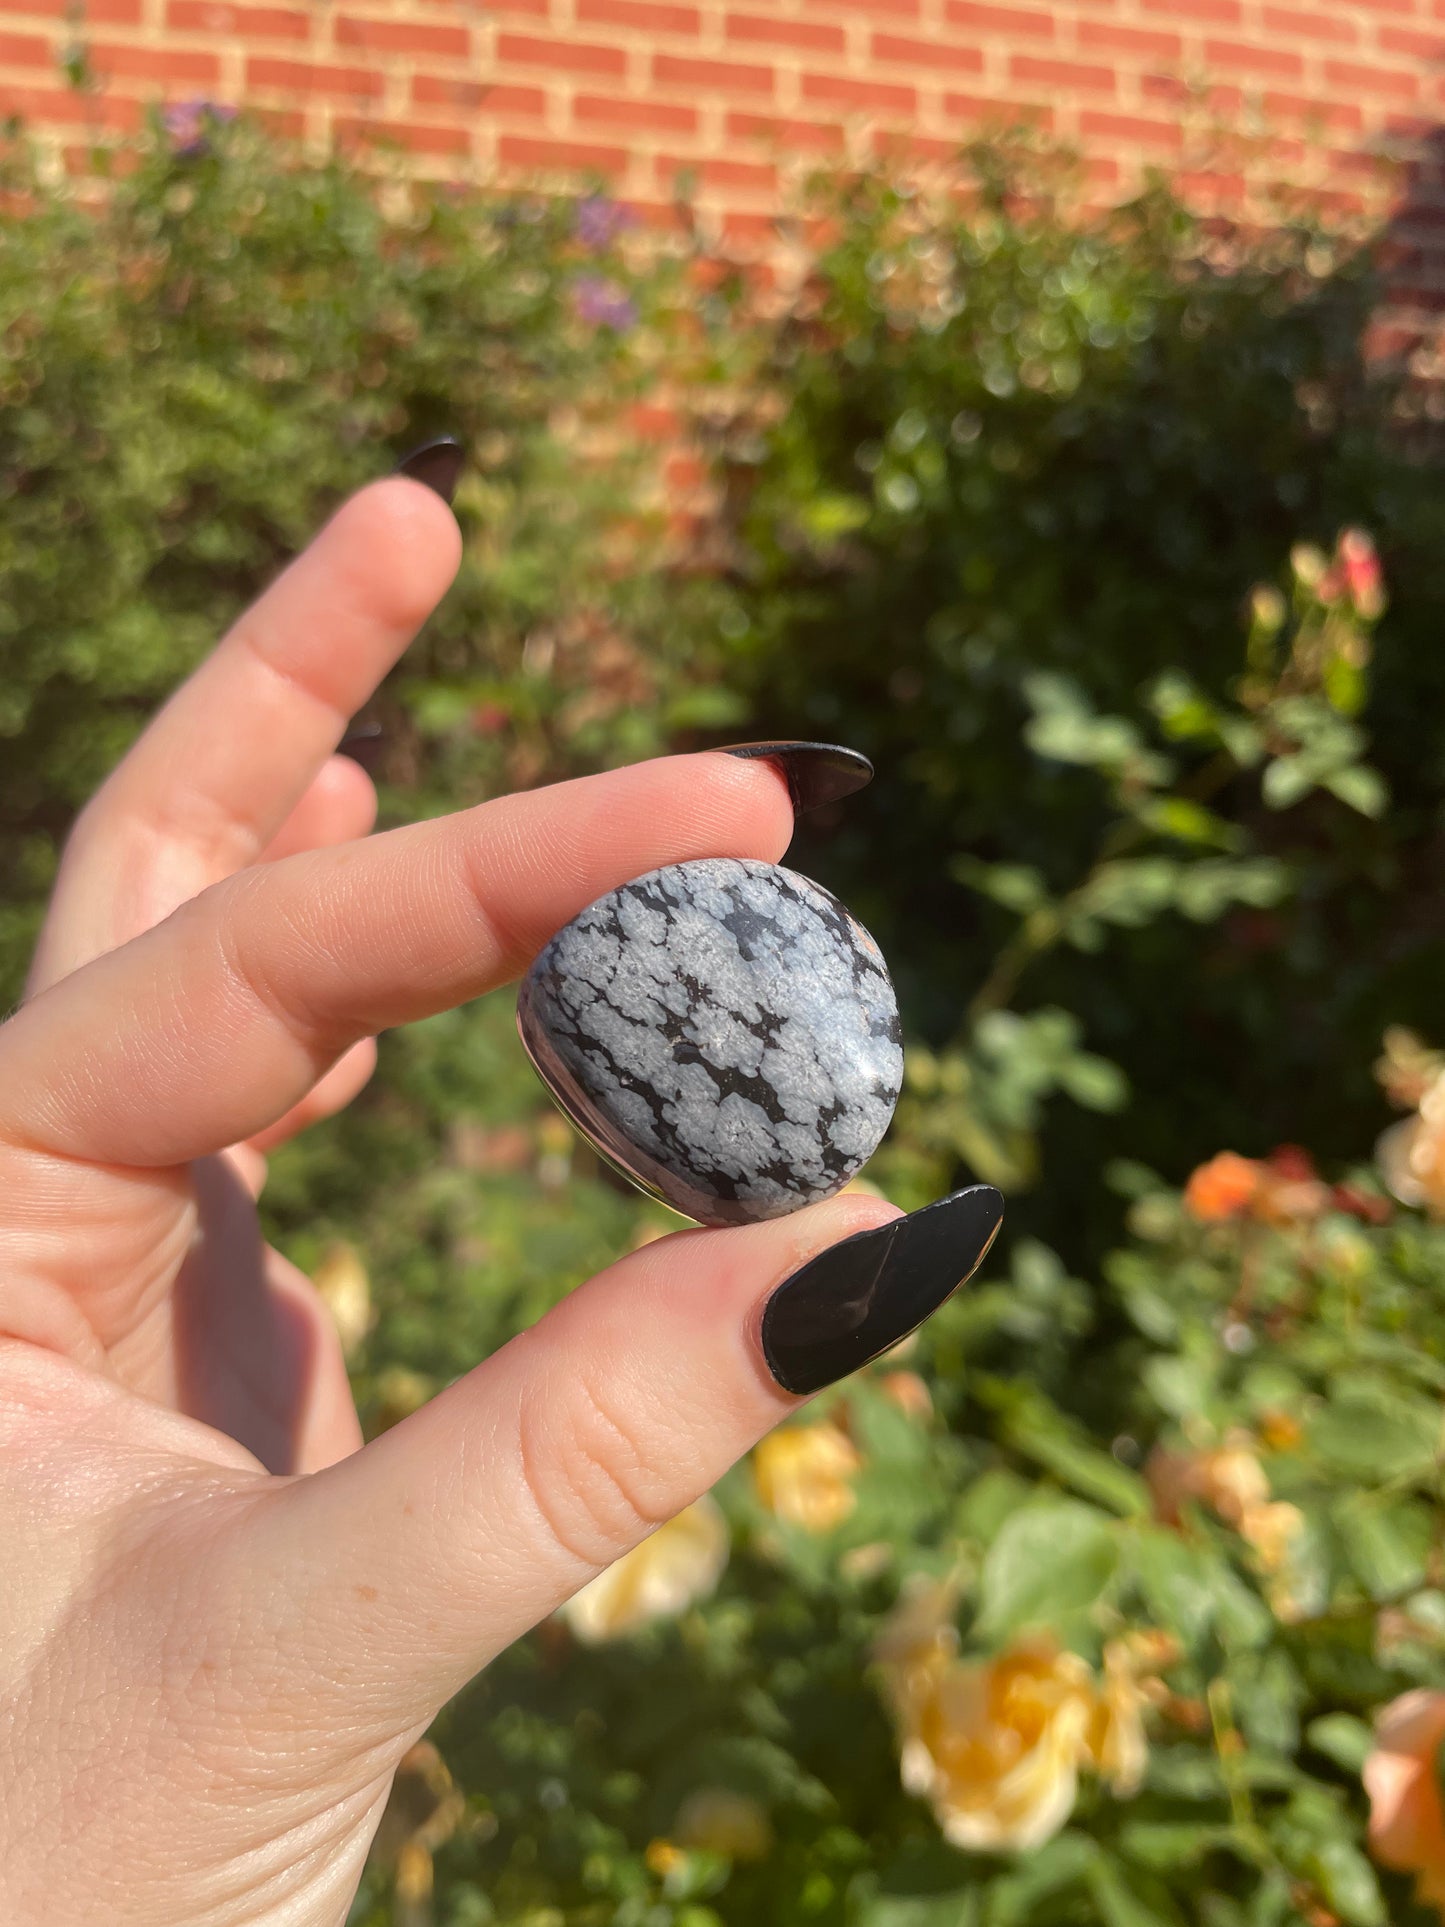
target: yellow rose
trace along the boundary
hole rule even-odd
[[[1047,1633],[1024,1638],[990,1660],[966,1664],[958,1658],[951,1589],[925,1581],[906,1592],[874,1650],[899,1736],[903,1786],[928,1801],[947,1840],[965,1851],[1029,1851],[1052,1837],[1066,1822],[1076,1799],[1079,1770],[1086,1765],[1100,1774],[1118,1798],[1138,1792],[1148,1760],[1142,1715],[1156,1669],[1175,1655],[1174,1642],[1153,1633],[1132,1634],[1107,1646],[1102,1685],[1084,1660],[1062,1650]]]
[[[1042,1845],[1064,1825],[1072,1810],[1094,1710],[1091,1670],[1082,1659],[1059,1650],[1051,1639],[1040,1638],[1019,1643],[993,1660],[971,1665],[956,1663],[943,1670],[923,1697],[902,1737],[901,1776],[905,1788],[930,1802],[945,1838],[964,1851],[1026,1851]]]
[[[728,1560],[729,1539],[726,1523],[714,1500],[705,1496],[668,1522],[588,1584],[559,1610],[575,1637],[591,1645],[623,1637],[656,1619],[677,1617],[694,1602],[712,1593]]]
[[[853,1483],[863,1465],[860,1454],[840,1428],[828,1422],[811,1425],[784,1425],[758,1444],[751,1459],[755,1487],[762,1504],[781,1520],[815,1533],[828,1532],[849,1516],[857,1503]]]

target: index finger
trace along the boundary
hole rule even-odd
[[[167,702],[83,812],[70,841],[32,983],[47,984],[159,920],[200,890],[254,861],[287,818],[335,747],[350,720],[400,656],[454,577],[462,553],[458,525],[438,494],[415,480],[390,476],[351,497]]]
[[[792,834],[788,789],[766,764],[712,752],[663,759],[486,803],[469,811],[244,871],[187,903],[166,922],[44,991],[0,1029],[0,1137],[23,1149],[108,1166],[165,1168],[253,1137],[295,1103],[346,1049],[362,1038],[456,1005],[516,975],[559,928],[609,889],[666,864],[707,856],[779,857]]]

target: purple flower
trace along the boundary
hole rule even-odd
[[[608,248],[619,233],[632,222],[629,212],[607,197],[593,195],[585,198],[577,204],[575,219],[575,233],[581,244],[590,251],[602,251]]]
[[[592,324],[607,326],[621,332],[631,328],[638,319],[634,302],[614,282],[599,276],[583,276],[576,282],[573,293],[575,308],[579,318]]]
[[[236,107],[199,98],[193,100],[169,103],[162,111],[161,119],[174,153],[180,156],[196,155],[207,151],[207,125],[221,123],[235,119]]]

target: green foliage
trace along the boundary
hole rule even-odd
[[[434,1735],[466,1803],[429,1836],[436,1897],[406,1896],[384,1845],[356,1902],[355,1927],[732,1927],[1128,1927],[1423,1922],[1404,1881],[1366,1858],[1361,1770],[1375,1709],[1412,1686],[1445,1687],[1439,1408],[1445,1384],[1445,1229],[1388,1203],[1361,1161],[1384,1118],[1368,1069],[1385,1022],[1431,1023],[1440,953],[1425,898],[1440,802],[1440,478],[1405,461],[1356,350],[1369,285],[1361,264],[1304,229],[1258,245],[1204,230],[1160,190],[1108,221],[1077,216],[1007,147],[977,155],[969,194],[924,193],[881,170],[832,189],[794,294],[641,252],[608,218],[516,195],[390,191],[277,151],[241,122],[173,153],[155,132],[98,212],[49,191],[15,149],[0,224],[0,998],[12,996],[65,823],[154,703],[347,491],[443,426],[467,438],[462,577],[380,699],[386,811],[412,815],[720,732],[836,737],[875,754],[877,786],[802,832],[793,860],[837,888],[881,936],[900,982],[910,1049],[897,1126],[869,1174],[907,1206],[975,1173],[1012,1190],[1008,1241],[911,1346],[816,1402],[858,1456],[822,1529],[775,1515],[748,1465],[719,1488],[733,1550],[719,1589],[675,1620],[590,1648],[557,1621],[515,1646],[442,1716]],[[265,1201],[275,1236],[305,1266],[340,1237],[365,1254],[375,1318],[353,1361],[367,1428],[387,1426],[668,1218],[602,1170],[540,1097],[500,996],[384,1039],[377,1081],[349,1113],[278,1154]],[[1131,1638],[1145,1641],[1147,1768],[1137,1790],[1088,1772],[1059,1831],[1023,1855],[950,1847],[927,1800],[905,1792],[878,1645],[918,1580],[939,1588],[962,1664],[998,1664],[1043,1631],[1100,1682]],[[645,467],[604,434],[620,403],[664,376],[692,386],[716,439],[719,508],[683,568],[660,568]],[[1304,1136],[1348,1187],[1292,1163],[1251,1166],[1255,1193],[1214,1210],[1188,1169],[1225,1145],[1258,1154]],[[715,1789],[763,1816],[762,1843],[687,1832],[688,1800]],[[1380,539],[1392,600],[1374,590],[1352,524]]]

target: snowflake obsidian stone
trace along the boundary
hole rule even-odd
[[[659,869],[600,898],[551,940],[532,965],[518,997],[518,1026],[526,1050],[559,1104],[602,1154],[641,1187],[699,1222],[731,1224],[778,1217],[838,1191],[873,1154],[899,1098],[903,1059],[896,997],[882,955],[870,935],[833,896],[799,874],[757,860],[707,859]]]

